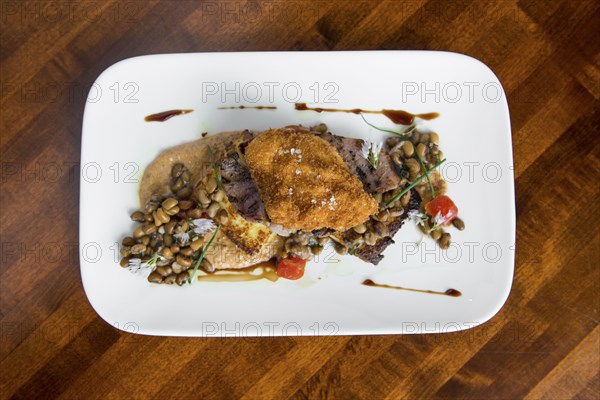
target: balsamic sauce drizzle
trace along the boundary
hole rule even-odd
[[[149,115],[144,118],[145,121],[150,122],[154,121],[157,122],[163,122],[175,116],[180,115],[187,114],[195,111],[191,109],[176,109],[174,110],[170,110],[157,113]]]

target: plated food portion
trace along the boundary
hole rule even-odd
[[[444,161],[437,133],[418,128],[408,113],[396,114],[398,126],[397,130],[378,129],[381,140],[372,142],[332,133],[325,124],[308,127],[293,125],[261,131],[235,131],[218,133],[163,151],[144,171],[139,194],[142,209],[131,214],[131,219],[138,223],[131,235],[122,240],[120,265],[132,272],[145,272],[149,282],[182,285],[200,279],[212,280],[220,270],[247,271],[246,278],[233,274],[234,280],[277,279],[301,279],[308,261],[320,254],[329,242],[339,254],[356,257],[375,266],[383,259],[386,248],[394,243],[393,238],[406,222],[415,223],[443,249],[450,247],[451,235],[447,230],[450,226],[464,230],[464,222],[458,218],[458,208],[446,194],[448,186],[437,169]],[[374,113],[356,109],[354,114]],[[309,109],[318,112],[333,111],[329,109]],[[430,119],[436,117],[431,113],[422,115]]]

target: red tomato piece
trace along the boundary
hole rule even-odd
[[[425,209],[427,213],[431,216],[436,219],[437,223],[441,225],[449,225],[458,215],[458,209],[454,202],[446,195],[439,195],[425,205]]]
[[[304,275],[304,271],[306,263],[306,260],[298,257],[291,257],[287,258],[278,260],[277,269],[277,276],[286,279],[292,280],[296,280],[300,278]]]

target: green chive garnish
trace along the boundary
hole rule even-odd
[[[419,154],[415,150],[415,154],[416,154],[422,169],[425,173],[425,175],[426,177],[432,193],[432,198],[435,198],[436,196],[435,191],[429,176],[429,172],[427,172],[424,164]]]
[[[386,209],[388,206],[401,197],[410,190],[414,187],[424,178],[431,172],[441,165],[442,163],[446,161],[446,159],[444,159],[440,161],[430,169],[425,172],[425,174],[424,174],[419,177],[403,190],[398,194],[388,201],[382,209]]]

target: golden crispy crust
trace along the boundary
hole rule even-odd
[[[270,129],[251,141],[246,150],[246,158],[252,177],[257,185],[270,220],[286,228],[307,231],[323,228],[332,228],[338,230],[345,230],[363,222],[378,210],[378,205],[375,199],[365,192],[359,178],[350,172],[346,164],[334,147],[324,140],[312,134],[291,129]]]

